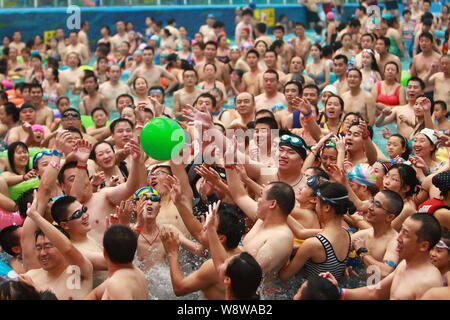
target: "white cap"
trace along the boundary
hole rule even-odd
[[[337,95],[338,93],[336,87],[332,85],[328,85],[322,90],[322,94],[327,91],[333,93],[331,94]]]
[[[437,144],[438,138],[434,135],[435,131],[431,129],[427,128],[420,130],[420,133],[426,135],[431,141],[435,146]]]

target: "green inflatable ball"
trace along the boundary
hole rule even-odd
[[[140,142],[145,153],[150,157],[156,160],[164,161],[169,160],[177,156],[182,150],[185,139],[184,131],[177,122],[168,118],[159,117],[149,120],[142,130],[140,136]]]
[[[81,71],[82,70],[85,70],[94,71],[93,67],[91,66],[85,65],[84,65],[80,66]]]
[[[411,74],[408,72],[402,72],[402,75],[400,83],[405,87],[407,86],[407,83],[411,77]]]

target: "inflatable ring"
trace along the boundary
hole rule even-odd
[[[39,186],[40,180],[39,178],[33,178],[15,185],[11,186],[8,187],[10,198],[15,201],[16,200],[25,192],[31,189],[36,188]]]

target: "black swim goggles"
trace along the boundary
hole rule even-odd
[[[69,217],[60,221],[61,222],[67,222],[81,218],[84,213],[87,212],[88,208],[87,207],[83,205],[81,208],[72,213],[73,214]]]

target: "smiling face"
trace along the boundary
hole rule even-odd
[[[432,264],[436,267],[441,270],[444,270],[450,266],[450,253],[448,249],[444,248],[438,248],[435,246],[430,252],[430,260]]]
[[[435,149],[435,147],[427,137],[423,134],[419,133],[414,138],[413,145],[412,147],[414,152],[416,156],[419,156],[423,158],[428,158],[432,154]]]
[[[29,153],[23,146],[19,145],[15,150],[14,155],[14,164],[16,168],[21,167],[25,167],[29,162]]]
[[[386,197],[383,193],[379,192],[374,197],[373,202],[370,202],[368,209],[367,214],[365,218],[369,223],[373,225],[374,224],[385,222],[389,223],[388,217],[389,219],[389,213],[384,209],[387,208],[388,203],[388,199]]]
[[[330,97],[326,103],[325,107],[325,111],[329,119],[333,119],[340,118],[340,117],[342,113],[342,107],[338,97]]]
[[[116,159],[114,151],[108,143],[102,143],[98,145],[97,145],[94,151],[96,164],[100,166],[103,169],[107,169],[111,168],[116,165],[115,164]]]
[[[146,95],[148,90],[148,86],[146,80],[142,78],[137,78],[134,83],[134,86],[136,94],[142,95]]]
[[[114,132],[112,136],[114,141],[119,148],[123,148],[125,144],[129,142],[133,136],[133,130],[129,123],[126,121],[122,121],[116,125],[114,129]]]
[[[332,147],[326,147],[328,148],[324,148],[320,156],[320,160],[325,170],[329,170],[331,167],[331,165],[336,165],[337,163],[337,159],[338,153],[336,149]]]
[[[409,189],[409,187],[403,187],[402,181],[399,172],[397,168],[396,168],[389,170],[387,174],[384,176],[383,181],[383,190],[388,190],[393,191],[401,195],[405,194]]]
[[[85,211],[80,218],[71,220],[66,222],[61,222],[61,226],[66,230],[67,230],[69,234],[87,234],[91,229],[89,221],[89,214]],[[82,204],[76,201],[72,203],[67,207],[67,218],[69,218],[78,210],[82,210]]]
[[[93,113],[92,118],[97,127],[103,127],[106,123],[108,119],[108,117],[106,113],[102,110],[97,110],[97,111]]]
[[[47,237],[41,235],[37,237],[35,244],[35,248],[36,256],[42,268],[46,271],[51,271],[59,267],[64,264],[65,264],[65,260],[63,256],[59,251],[59,250],[55,248],[53,244]]]
[[[255,111],[255,105],[254,100],[251,94],[246,92],[244,92],[239,94],[236,98],[236,104],[235,102],[237,112],[241,115],[248,115]]]
[[[283,146],[279,147],[279,156],[278,161],[279,165],[279,169],[284,170],[295,170],[299,168],[303,165],[303,161],[299,154],[291,148],[287,146]]]

